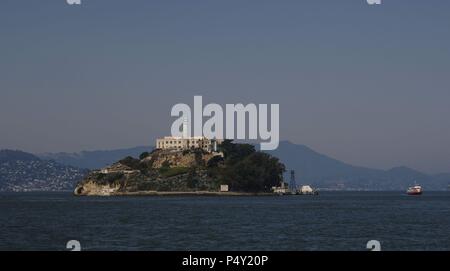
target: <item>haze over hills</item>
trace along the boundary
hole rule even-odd
[[[446,190],[450,182],[450,173],[431,175],[426,174],[407,167],[396,167],[389,170],[382,170],[356,166],[329,157],[313,150],[306,146],[291,143],[287,141],[281,141],[278,150],[268,152],[279,158],[286,166],[285,181],[289,182],[289,170],[295,170],[297,185],[310,184],[317,188],[337,190],[403,190],[416,182],[424,186],[425,190]],[[127,149],[92,151],[85,151],[78,153],[49,153],[38,156],[28,153],[19,151],[5,150],[0,151],[0,190],[11,191],[58,190],[71,190],[77,181],[81,179],[86,172],[83,168],[96,169],[109,165],[127,156],[137,157],[143,152],[149,151],[154,148],[146,145]]]
[[[345,163],[314,151],[306,146],[294,144],[287,141],[281,141],[278,150],[268,152],[280,158],[288,170],[292,169],[296,171],[296,180],[297,184],[311,184],[316,187],[328,189],[374,190],[403,190],[416,182],[422,184],[426,190],[446,190],[450,181],[450,174],[429,175],[407,167],[396,167],[389,170],[382,170],[356,166]],[[287,174],[285,180],[289,180]]]
[[[76,153],[67,153],[63,152],[57,153],[51,153],[37,154],[41,159],[48,160],[53,160],[61,164],[73,166],[81,168],[94,169],[98,169],[104,167],[113,163],[127,156],[138,157],[142,153],[147,151],[151,151],[154,147],[144,146],[139,146],[137,147],[130,148],[111,150],[83,151]]]
[[[306,146],[292,143],[287,141],[281,141],[278,150],[268,152],[279,158],[286,166],[287,171],[284,179],[289,183],[289,170],[293,169],[296,173],[296,181],[298,185],[303,184],[310,184],[318,188],[327,189],[366,190],[404,190],[415,182],[422,184],[426,190],[446,190],[450,182],[450,174],[445,174],[429,175],[407,167],[396,167],[389,170],[382,170],[356,166],[346,163],[319,153]],[[51,159],[61,164],[92,169],[100,168],[113,163],[127,156],[138,157],[140,153],[154,149],[152,147],[144,146],[134,148],[105,151],[85,151],[78,153],[61,153],[40,155],[44,159]]]

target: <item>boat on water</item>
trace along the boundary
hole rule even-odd
[[[318,195],[318,191],[314,189],[309,185],[303,185],[298,190],[296,194],[301,195]]]
[[[276,187],[272,187],[272,192],[278,195],[317,195],[319,194],[317,190],[312,188],[310,185],[304,185],[297,189],[291,189],[283,184],[280,186]]]
[[[421,186],[416,184],[416,185],[413,186],[408,188],[407,190],[407,194],[410,195],[420,195],[424,192],[423,191]]]

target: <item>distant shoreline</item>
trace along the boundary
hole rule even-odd
[[[220,197],[227,196],[278,196],[274,193],[269,193],[263,192],[259,193],[237,192],[225,192],[203,191],[140,191],[138,192],[117,192],[107,195],[98,195],[94,194],[90,195],[74,195],[77,196],[103,196],[108,197],[113,196],[216,196]]]
[[[172,196],[194,196],[198,195],[203,196],[276,196],[276,193],[256,193],[234,192],[217,192],[201,191],[193,192],[185,191],[187,192],[175,191],[144,191],[140,192],[131,192],[119,193],[111,195],[104,195],[107,196]],[[388,193],[399,192],[405,194],[405,190],[318,190],[322,193],[342,193],[340,192],[346,193],[350,192],[355,193],[368,193],[366,192]],[[37,190],[35,191],[0,191],[0,194],[16,194],[49,193],[62,193],[73,194],[73,190],[59,190],[55,191],[41,190]],[[428,190],[425,192],[445,192],[450,193],[450,190]],[[102,196],[100,195],[85,195],[88,196]],[[85,196],[83,195],[76,195],[79,196]]]

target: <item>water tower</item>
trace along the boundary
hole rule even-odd
[[[295,172],[296,171],[292,170],[290,172],[291,177],[290,180],[290,184],[289,184],[291,192],[294,193],[296,192],[297,187],[295,179]]]

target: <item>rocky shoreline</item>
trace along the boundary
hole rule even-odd
[[[112,196],[158,196],[166,197],[175,196],[211,196],[226,197],[230,196],[234,197],[241,196],[275,196],[278,194],[272,193],[263,193],[265,192],[260,193],[238,192],[225,192],[203,191],[177,191],[173,192],[169,191],[140,191],[136,192],[119,192],[108,194],[95,194],[95,196],[103,196],[107,197]],[[94,196],[92,195],[85,195],[88,196]]]

